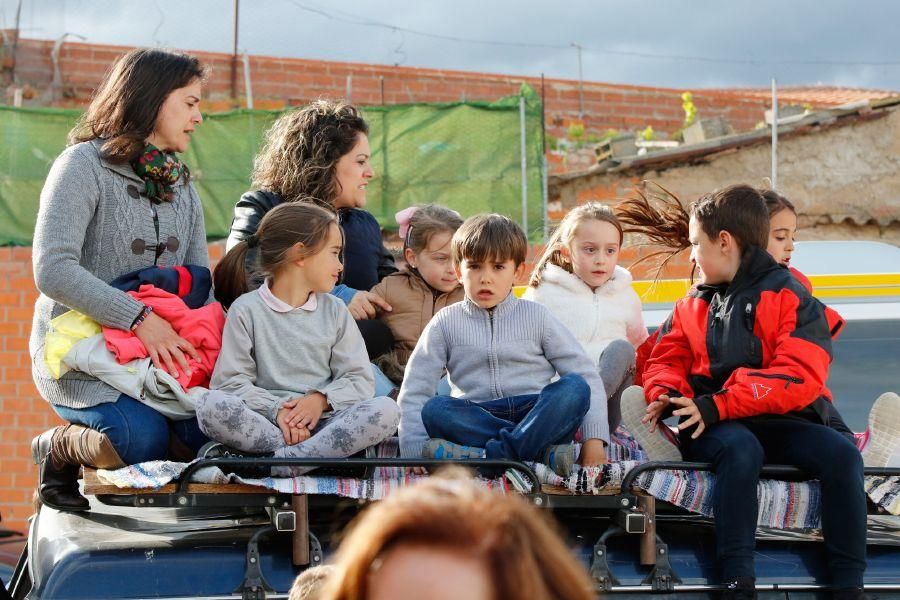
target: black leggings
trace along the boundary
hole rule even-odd
[[[381,320],[357,320],[356,322],[365,343],[370,360],[373,360],[379,356],[386,354],[392,350],[394,339],[391,331]]]

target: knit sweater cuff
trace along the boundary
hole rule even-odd
[[[111,325],[123,330],[129,330],[143,308],[144,304],[126,293],[116,293],[112,298],[108,305],[107,320]]]
[[[582,441],[589,439],[600,439],[608,446],[610,442],[610,437],[608,424],[599,422],[595,423],[588,423],[586,422],[582,424]]]

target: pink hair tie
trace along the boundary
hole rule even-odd
[[[418,207],[412,206],[395,213],[395,219],[399,226],[399,235],[405,242],[409,232],[411,219],[418,209]]]

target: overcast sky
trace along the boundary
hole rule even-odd
[[[239,50],[255,54],[452,69],[567,78],[578,77],[577,43],[581,44],[584,80],[684,88],[731,86],[767,86],[773,76],[782,84],[822,84],[900,90],[900,2],[889,0],[571,0],[560,2],[524,0],[421,0],[415,3],[398,0],[240,0]],[[23,37],[55,39],[66,33],[79,34],[94,43],[157,46],[230,52],[232,47],[233,0],[22,0],[21,25]],[[0,28],[13,28],[18,0],[0,0]]]

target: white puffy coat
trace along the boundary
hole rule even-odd
[[[607,345],[615,339],[626,339],[636,348],[648,337],[642,314],[641,300],[631,286],[633,279],[629,271],[617,265],[612,277],[605,284],[593,290],[577,276],[553,264],[546,264],[541,283],[537,288],[528,287],[523,298],[544,304],[574,335],[590,358],[596,362]]]

